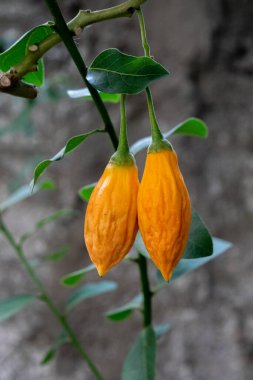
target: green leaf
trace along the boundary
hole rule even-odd
[[[10,68],[19,63],[20,63],[27,53],[30,46],[33,45],[38,44],[50,35],[55,33],[49,24],[45,24],[36,27],[26,33],[9,48],[7,50],[0,54],[0,70],[3,72],[7,72]],[[37,86],[42,86],[44,82],[44,69],[43,64],[41,59],[38,64],[38,70],[35,72],[29,73],[24,76],[24,81],[31,83]]]
[[[206,124],[200,119],[192,117],[190,117],[166,133],[165,132],[165,137],[167,138],[173,135],[178,134],[188,135],[191,136],[203,138],[207,138],[208,136],[208,128]]]
[[[172,280],[174,280],[180,277],[185,274],[194,270],[214,259],[232,247],[232,243],[217,238],[213,238],[213,254],[210,256],[199,258],[189,260],[187,259],[181,259],[179,263],[175,269],[172,276]]]
[[[185,259],[193,259],[212,255],[213,251],[213,245],[212,238],[205,224],[195,209],[192,208],[191,213],[191,223],[189,236],[186,248],[183,257]]]
[[[142,91],[153,81],[161,78],[169,74],[166,69],[153,59],[146,57],[137,57],[125,54],[116,49],[112,48],[113,49],[108,49],[99,54],[94,60],[88,70],[87,79],[97,90],[107,93],[124,94],[135,94]]]
[[[156,342],[154,330],[149,326],[142,331],[128,354],[124,363],[121,380],[155,380],[155,369],[156,347]]]
[[[154,329],[155,335],[157,340],[158,340],[170,330],[170,324],[166,323],[167,324],[163,324],[155,326]]]
[[[54,359],[57,352],[57,350],[53,347],[49,349],[43,357],[40,363],[40,365],[46,365],[48,364]]]
[[[44,257],[43,260],[44,261],[58,262],[63,258],[66,256],[69,251],[69,246],[63,246],[55,250],[49,254]]]
[[[36,299],[36,297],[32,295],[28,294],[19,294],[21,295],[17,295],[1,300],[0,301],[0,321],[3,321],[11,317],[20,311],[27,306]]]
[[[134,310],[141,310],[143,305],[143,295],[139,294],[132,300],[128,303],[119,308],[115,309],[109,311],[105,314],[107,318],[113,321],[121,321],[126,319],[131,316]]]
[[[54,156],[51,159],[45,160],[39,163],[35,168],[33,181],[31,183],[31,187],[33,188],[37,181],[40,175],[45,171],[47,167],[51,165],[53,162],[61,160],[64,156],[70,152],[75,149],[82,143],[90,136],[97,133],[105,131],[97,129],[90,132],[83,134],[75,136],[68,140],[67,144]]]
[[[93,100],[92,96],[91,96],[89,91],[88,88],[81,88],[83,89],[75,90],[68,90],[67,92],[70,98],[75,99],[81,99],[79,98],[86,100]],[[104,102],[115,103],[119,103],[120,99],[120,94],[110,94],[99,91],[99,94],[101,98]]]
[[[80,198],[85,201],[86,201],[87,203],[90,198],[91,194],[95,187],[96,183],[92,183],[92,184],[87,185],[81,188],[78,193],[79,193]]]
[[[188,260],[190,259],[181,259],[180,261],[174,270],[171,279],[171,281],[175,280],[188,273],[198,268],[219,256],[220,255],[225,252],[232,247],[231,243],[218,238],[212,237],[213,243],[213,254],[210,256],[199,258]],[[159,282],[157,287],[156,290],[158,290],[164,286],[168,284],[169,283],[165,282],[160,272],[158,270],[157,272],[158,282]]]
[[[186,248],[184,253],[183,258],[188,259],[193,259],[201,257],[204,257],[212,255],[213,249],[213,244],[211,235],[210,235],[206,226],[196,210],[192,208],[191,217],[191,223],[189,236]],[[150,257],[148,253],[140,233],[138,233],[135,241],[134,246],[137,252],[149,259]]]
[[[36,222],[35,226],[33,230],[25,233],[20,237],[20,244],[22,244],[32,236],[39,230],[45,227],[46,225],[59,219],[65,217],[73,216],[76,212],[75,210],[69,209],[60,209],[62,210],[58,210],[50,215]]]
[[[96,283],[92,283],[86,284],[76,290],[72,293],[68,299],[66,306],[68,311],[72,310],[76,305],[85,300],[105,293],[110,292],[116,289],[117,288],[117,284],[115,282],[111,281],[101,281],[103,282]]]
[[[50,215],[36,222],[36,230],[41,229],[46,225],[49,223],[53,222],[64,217],[65,217],[73,216],[76,212],[75,210],[69,209],[60,209],[62,210],[58,210]]]
[[[64,276],[60,279],[61,284],[69,287],[73,287],[79,284],[84,278],[86,274],[95,269],[95,266],[92,264],[85,268],[75,271]]]
[[[38,192],[38,191],[43,190],[50,190],[55,188],[55,185],[53,181],[46,180],[39,183],[39,184],[34,187],[34,190],[32,194],[31,189],[29,185],[25,185],[20,188],[9,196],[6,200],[1,203],[0,204],[0,212],[2,212],[19,202],[24,200],[30,197]]]
[[[208,128],[206,124],[201,120],[200,119],[191,117],[187,119],[173,128],[171,129],[167,132],[163,133],[164,138],[168,138],[173,135],[178,134],[187,135],[195,137],[199,137],[206,138],[208,135]],[[135,155],[141,151],[147,148],[151,144],[152,140],[150,136],[147,136],[137,141],[132,145],[130,149],[133,155],[134,154]]]
[[[56,354],[60,347],[69,342],[69,338],[64,331],[58,338],[55,343],[51,346],[42,359],[40,363],[40,365],[46,365],[48,364],[55,358]]]
[[[30,265],[34,268],[39,266],[48,262],[52,262],[54,263],[58,262],[64,258],[69,252],[69,247],[67,246],[63,246],[61,247],[60,247],[49,254],[45,256],[39,257],[41,258],[36,258],[29,260]]]

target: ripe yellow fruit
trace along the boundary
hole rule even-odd
[[[173,149],[164,149],[157,151],[150,151],[147,156],[143,177],[140,186],[138,196],[138,219],[140,231],[145,245],[151,258],[159,269],[167,282],[170,278],[174,268],[182,256],[187,242],[190,227],[191,211],[190,197],[178,165],[177,155]]]
[[[96,267],[100,276],[102,276],[122,260],[129,251],[134,242],[138,228],[137,217],[137,198],[139,185],[138,174],[138,170],[135,164],[131,162],[123,165],[111,161],[106,167],[101,177],[93,191],[87,207],[85,219],[84,232],[84,236],[89,255]]]

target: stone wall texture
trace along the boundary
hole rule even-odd
[[[157,380],[253,380],[253,233],[253,23],[253,2],[249,0],[164,0],[150,1],[144,7],[151,50],[155,58],[171,71],[171,76],[152,85],[157,116],[164,131],[190,116],[202,117],[209,126],[211,136],[206,140],[175,136],[172,142],[180,158],[180,165],[191,194],[193,206],[200,212],[213,234],[232,242],[234,248],[211,263],[163,289],[156,299],[154,305],[155,323],[171,323],[171,331],[158,343]],[[83,245],[82,230],[84,206],[77,196],[78,188],[97,179],[112,152],[110,141],[103,136],[98,136],[49,169],[44,177],[54,178],[59,191],[41,193],[13,207],[6,215],[6,221],[17,236],[31,229],[34,221],[51,213],[57,208],[73,207],[79,211],[78,216],[51,224],[45,231],[37,233],[25,246],[29,257],[41,256],[65,244],[70,246],[70,253],[61,263],[41,266],[39,274],[61,307],[69,291],[59,286],[59,278],[64,274],[90,263]],[[52,102],[44,101],[42,91],[24,131],[17,122],[12,134],[1,133],[27,104],[8,95],[0,96],[0,200],[4,199],[17,184],[29,182],[34,165],[40,159],[51,157],[63,146],[69,137],[102,125],[92,103],[63,99]],[[59,333],[57,324],[42,303],[37,303],[0,325],[0,380],[88,380],[93,378],[74,350],[68,346],[62,348],[55,361],[47,366],[39,366],[40,359]],[[80,304],[70,318],[80,338],[108,380],[118,380],[124,358],[141,326],[141,318],[137,315],[124,322],[116,324],[106,320],[103,313],[110,308],[121,305],[135,295],[139,285],[138,274],[133,264],[122,264],[109,274],[107,278],[120,282],[117,292]],[[76,41],[87,63],[104,48],[115,47],[128,53],[142,54],[137,19],[133,17],[97,25],[87,29]],[[30,0],[1,0],[0,17],[1,44],[10,42],[35,25],[46,22],[50,17],[43,2]],[[17,261],[12,250],[0,235],[0,298],[17,293],[33,291],[32,285]],[[60,81],[70,88],[80,88],[82,84],[77,71],[62,44],[47,54],[45,61],[47,81]],[[130,98],[128,102],[129,138],[131,142],[150,133],[144,94]],[[79,9],[107,7],[120,2],[109,0],[60,0],[66,19],[72,18]],[[109,109],[116,126],[119,122],[118,106],[110,105]],[[144,155],[140,155],[138,162],[142,168]],[[89,279],[97,281],[96,274],[90,274]],[[155,270],[150,266],[151,276]]]

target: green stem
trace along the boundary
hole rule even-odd
[[[124,154],[129,153],[129,147],[127,135],[126,113],[126,95],[124,94],[122,94],[120,99],[121,119],[120,135],[119,138],[118,152],[122,152]]]
[[[151,92],[149,87],[147,87],[146,90],[147,103],[148,105],[149,116],[151,128],[152,142],[154,143],[158,143],[159,141],[163,140],[163,136],[160,130],[156,116]]]
[[[38,60],[50,49],[61,41],[61,37],[58,33],[54,33],[45,38],[45,39],[36,45],[36,50],[28,48],[26,53],[22,60],[12,67],[11,67],[9,71],[1,75],[0,86],[0,91],[6,93],[26,98],[33,99],[37,96],[37,91],[35,87],[22,83],[21,80],[25,74],[38,70]],[[110,8],[109,8],[96,11],[82,10],[67,24],[72,35],[79,35],[82,30],[87,26],[98,22],[123,17],[131,17],[137,8],[148,0],[128,0],[118,5]]]
[[[141,34],[142,44],[144,51],[146,57],[150,57],[150,47],[147,38],[145,23],[144,16],[141,8],[139,7],[137,10],[137,15],[138,17]]]
[[[43,284],[37,275],[34,269],[26,258],[23,250],[21,245],[18,244],[14,238],[11,232],[1,218],[0,223],[0,228],[3,234],[7,240],[14,250],[21,264],[30,277],[40,294],[40,299],[44,301],[47,305],[49,309],[54,316],[58,321],[70,339],[71,344],[74,346],[84,360],[91,371],[95,376],[97,380],[103,380],[103,377],[87,353],[82,346],[66,318],[58,309],[54,303],[50,296],[47,292]]]
[[[118,139],[113,125],[109,115],[105,106],[98,92],[89,82],[86,77],[87,73],[87,68],[81,55],[74,41],[71,33],[64,19],[60,9],[56,0],[45,0],[46,3],[55,21],[56,29],[58,33],[63,41],[77,68],[84,82],[88,88],[100,115],[104,123],[105,128],[108,133],[115,150],[118,145]]]
[[[78,14],[71,20],[67,24],[70,31],[73,35],[77,35],[86,27],[95,23],[117,18],[124,17],[131,17],[136,9],[147,0],[128,0],[116,6],[109,8],[96,11],[84,10],[80,10]],[[37,44],[37,51],[32,51],[28,50],[24,58],[12,68],[12,77],[20,79],[27,73],[36,70],[36,66],[39,59],[49,50],[61,41],[60,34],[54,33],[44,39],[44,40]],[[1,89],[1,82],[0,87]]]
[[[147,259],[141,254],[139,254],[137,261],[139,268],[142,289],[144,301],[143,318],[143,323],[144,327],[150,326],[152,323],[152,293],[150,289],[148,274],[147,263]]]
[[[148,106],[149,118],[151,127],[152,143],[155,145],[160,145],[161,140],[163,140],[163,136],[161,131],[160,130],[156,116],[155,111],[154,105],[151,92],[149,87],[146,88],[146,93]],[[141,37],[143,49],[146,57],[150,57],[150,49],[147,37],[147,34],[145,24],[144,16],[141,8],[138,8],[137,11],[138,18],[141,32]]]
[[[135,164],[135,160],[133,156],[130,152],[129,147],[127,133],[126,111],[126,95],[122,93],[120,100],[121,120],[120,131],[119,142],[117,150],[113,155],[109,161],[113,164],[124,166],[125,165],[131,165]]]

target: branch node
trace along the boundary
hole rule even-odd
[[[0,87],[5,88],[7,88],[11,86],[11,81],[8,77],[8,76],[4,74],[0,74]]]
[[[33,72],[39,71],[38,70],[38,65],[37,64],[33,64],[31,67],[30,71]]]
[[[134,14],[136,9],[133,7],[129,7],[131,8],[128,8],[127,12],[129,13],[130,17]]]
[[[83,28],[82,27],[78,27],[74,29],[75,36],[79,37],[81,34],[83,30]]]

